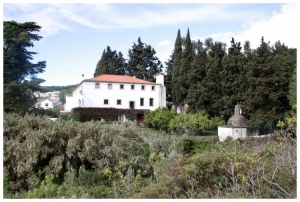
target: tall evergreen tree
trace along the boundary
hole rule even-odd
[[[172,74],[172,88],[171,95],[173,104],[178,105],[182,99],[182,95],[180,87],[180,83],[179,80],[181,63],[182,53],[182,44],[180,30],[178,30],[176,39],[175,43],[174,52],[174,58]]]
[[[108,61],[105,49],[104,50],[102,54],[101,58],[98,62],[95,70],[94,77],[95,77],[102,74],[109,74],[108,64],[107,66]]]
[[[192,62],[191,68],[188,75],[189,89],[188,91],[187,102],[188,105],[190,110],[194,112],[199,112],[203,107],[199,101],[201,96],[201,91],[203,91],[203,81],[206,76],[207,55],[202,43],[199,39],[197,45],[196,49],[197,53],[194,58]]]
[[[247,93],[247,98],[244,103],[246,103],[244,108],[247,114],[250,118],[249,123],[250,127],[259,127],[259,128],[276,123],[276,119],[277,120],[283,119],[284,114],[289,108],[289,102],[287,97],[288,87],[288,83],[285,77],[284,71],[286,71],[285,66],[280,63],[280,59],[272,50],[268,43],[265,42],[263,37],[262,37],[260,46],[255,50],[253,52],[254,56],[252,57],[252,61],[249,65],[249,69],[247,75],[249,86]]]
[[[146,44],[141,41],[140,36],[138,39],[138,43],[133,45],[131,50],[130,48],[129,52],[128,69],[128,74],[137,78],[143,79],[149,81],[155,81],[155,77],[154,79],[155,74],[161,72],[163,67],[159,59],[155,56],[156,52],[151,46]]]
[[[205,40],[208,52],[207,71],[206,76],[203,83],[203,92],[201,92],[202,97],[201,95],[199,102],[204,108],[207,114],[213,117],[216,116],[220,116],[220,109],[222,104],[221,101],[222,96],[221,87],[220,75],[219,74],[222,69],[222,59],[225,54],[226,44],[225,44],[221,42],[216,42],[214,43],[210,40]]]
[[[126,73],[126,67],[127,65],[125,60],[121,52],[117,53],[117,52],[115,49],[113,52],[109,46],[107,46],[106,50],[103,51],[101,58],[98,62],[97,65],[94,75],[95,76],[103,74],[123,75],[127,74]]]
[[[189,85],[189,81],[188,76],[189,78],[189,72],[191,69],[193,59],[195,54],[194,51],[193,46],[191,42],[189,29],[188,28],[184,45],[185,45],[184,51],[183,51],[182,55],[180,68],[179,73],[179,79],[181,95],[181,99],[178,101],[185,104],[186,100],[188,93]]]
[[[289,92],[288,95],[289,102],[291,107],[296,104],[296,80],[297,58],[297,53],[296,49],[292,48],[289,48],[283,44],[279,41],[277,41],[272,48],[273,53],[276,55],[275,70],[281,76],[281,80],[280,87],[287,91],[285,92]]]
[[[129,74],[127,72],[127,64],[125,59],[124,58],[122,53],[120,52],[119,52],[117,57],[114,62],[114,69],[113,74],[120,75],[125,75]]]
[[[165,74],[166,72],[164,79],[165,77],[164,81],[165,87],[166,85],[166,90],[167,96],[170,102],[172,101],[171,95],[172,91],[172,77],[173,73],[172,75],[174,60],[174,52],[172,52],[172,55],[171,53],[170,57],[166,63],[165,61]]]
[[[32,93],[33,90],[39,89],[39,84],[45,81],[44,80],[36,78],[36,75],[43,72],[46,67],[46,61],[41,61],[35,64],[30,62],[36,53],[27,50],[28,47],[33,47],[33,41],[39,41],[42,37],[34,33],[40,31],[41,27],[34,22],[18,23],[14,21],[4,21],[3,38],[3,72],[4,84],[3,88],[4,94],[4,109],[7,113],[12,111],[24,113],[33,106],[36,101]]]
[[[238,103],[244,102],[243,101],[245,90],[243,87],[245,82],[247,82],[244,77],[244,73],[245,57],[241,51],[242,49],[239,42],[235,43],[232,37],[231,43],[231,47],[228,48],[228,54],[225,54],[222,61],[222,71],[220,72],[221,90],[222,94],[221,103],[220,114],[223,115],[225,122],[233,115],[233,107]]]

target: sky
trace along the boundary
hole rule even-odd
[[[244,42],[248,40],[251,44],[251,48],[255,49],[259,46],[262,37],[272,45],[279,40],[290,48],[298,48],[299,24],[298,13],[300,13],[299,4],[287,1],[289,3],[233,3],[208,3],[201,1],[185,1],[185,3],[174,1],[161,1],[143,3],[130,2],[122,3],[107,3],[113,1],[101,1],[85,3],[67,3],[51,1],[47,3],[40,1],[33,1],[26,3],[20,3],[16,1],[3,1],[3,21],[9,21],[13,20],[19,23],[32,21],[43,28],[37,34],[43,37],[40,41],[35,42],[33,48],[27,49],[37,53],[31,62],[46,61],[46,71],[36,76],[46,81],[41,86],[64,86],[77,84],[81,82],[83,73],[85,79],[93,78],[96,66],[107,46],[123,54],[125,59],[128,59],[128,51],[140,37],[142,42],[149,45],[156,50],[156,55],[163,64],[169,59],[173,49],[178,30],[180,30],[181,36],[185,37],[189,28],[191,40],[203,41],[207,38],[212,38],[214,42],[221,42],[226,43],[228,49],[232,37],[243,46]]]

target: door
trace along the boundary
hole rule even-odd
[[[130,101],[129,103],[129,107],[130,109],[134,109],[134,101]]]

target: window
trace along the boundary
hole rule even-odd
[[[149,102],[149,106],[153,106],[153,100],[155,99],[151,98],[150,98]]]
[[[141,87],[141,90],[145,90],[145,86],[143,84]]]
[[[100,84],[99,83],[95,83],[95,88],[98,89],[100,88]]]
[[[45,106],[48,106],[48,103],[45,103]]]
[[[124,89],[124,85],[122,84],[120,84],[120,89],[123,90]]]
[[[108,89],[112,89],[112,84],[108,84]]]
[[[131,85],[131,90],[134,90],[134,85]]]
[[[107,104],[108,106],[108,99],[104,99],[104,104]]]
[[[117,100],[117,105],[121,105],[121,100]]]
[[[155,90],[155,86],[153,86],[151,88],[153,92]]]
[[[140,98],[140,106],[144,106],[144,98]]]

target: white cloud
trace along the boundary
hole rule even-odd
[[[268,21],[263,19],[252,23],[248,25],[246,29],[231,36],[237,41],[241,42],[242,45],[247,39],[251,44],[251,48],[256,49],[260,44],[262,36],[266,42],[270,41],[271,46],[272,45],[279,40],[286,45],[291,48],[297,48],[298,44],[298,38],[299,34],[297,26],[297,16],[299,12],[299,4],[288,4],[282,6],[281,11],[277,13],[275,11],[272,16]]]
[[[159,41],[158,46],[168,46],[172,43],[170,41],[166,40],[160,42]]]

